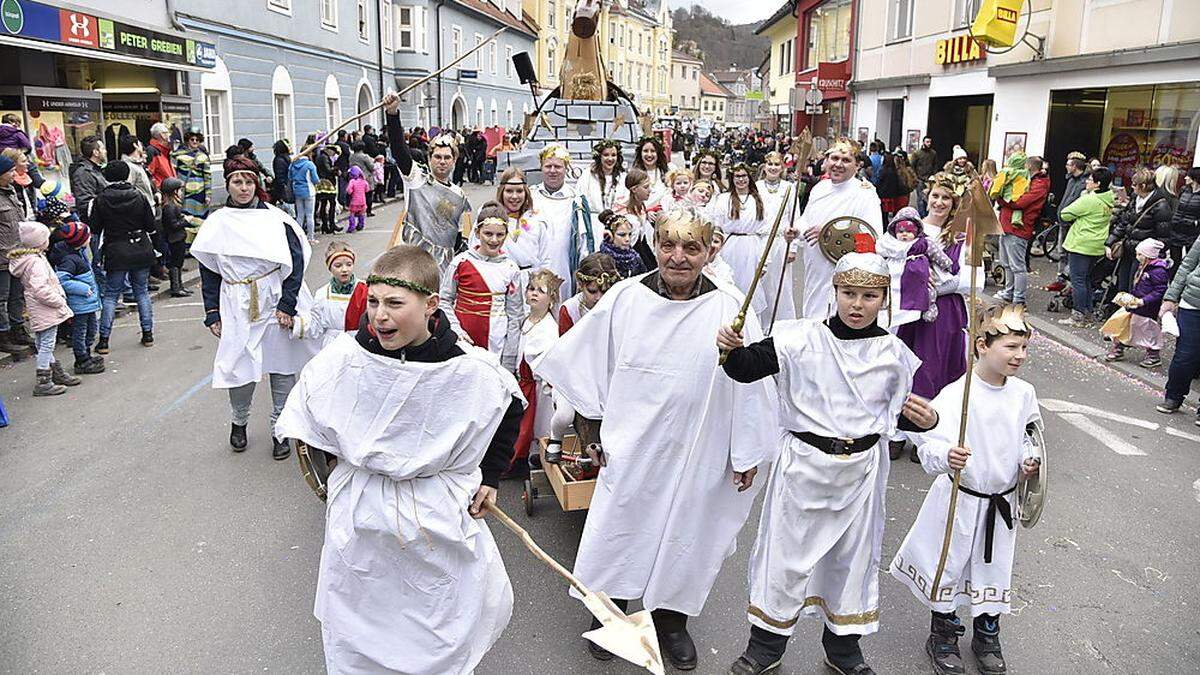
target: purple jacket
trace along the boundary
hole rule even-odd
[[[26,151],[28,154],[32,149],[32,145],[26,133],[22,130],[14,126],[7,124],[0,124],[0,151],[10,148],[14,148]]]
[[[1164,259],[1157,259],[1150,262],[1138,278],[1131,294],[1142,300],[1144,304],[1140,307],[1133,309],[1131,313],[1157,320],[1165,292],[1169,283],[1169,262]]]

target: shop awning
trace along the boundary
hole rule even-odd
[[[1156,64],[1189,60],[1200,60],[1200,40],[1176,43],[1054,58],[988,67],[988,75],[995,78],[1046,75],[1054,73]]]

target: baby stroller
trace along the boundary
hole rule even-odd
[[[493,156],[486,159],[482,165],[479,182],[488,181],[491,185],[495,185],[497,159]]]
[[[1093,295],[1093,319],[1103,321],[1113,310],[1112,300],[1118,292],[1116,275],[1118,262],[1102,256],[1093,268],[1089,277],[1089,287]],[[1074,310],[1073,287],[1069,284],[1055,294],[1050,301],[1047,308],[1049,312],[1069,311]]]

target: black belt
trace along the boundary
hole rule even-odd
[[[809,432],[790,431],[793,435],[805,443],[827,454],[836,455],[851,455],[866,451],[874,447],[880,439],[880,434],[873,434],[856,439],[823,437]]]
[[[969,495],[982,499],[988,500],[988,506],[985,516],[986,520],[984,562],[989,565],[992,560],[992,555],[995,525],[995,516],[999,514],[1009,530],[1013,530],[1013,521],[1010,504],[1005,497],[1016,489],[1016,485],[1001,493],[987,494],[970,489],[960,483],[959,490]]]

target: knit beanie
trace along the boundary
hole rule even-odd
[[[348,257],[353,265],[356,259],[356,254],[348,245],[340,241],[333,241],[327,246],[325,257],[325,263],[327,267],[331,269],[333,262],[340,257]]]
[[[7,173],[15,169],[15,162],[10,158],[0,155],[0,174]]]
[[[110,182],[114,182],[129,181],[130,169],[128,163],[122,160],[117,160],[106,163],[102,171],[105,179]]]
[[[58,230],[60,236],[67,244],[73,248],[81,248],[87,243],[91,235],[89,226],[84,223],[76,221],[68,221],[61,226]]]
[[[1152,260],[1159,258],[1165,245],[1162,241],[1152,238],[1148,238],[1139,243],[1135,249],[1136,253]]]

